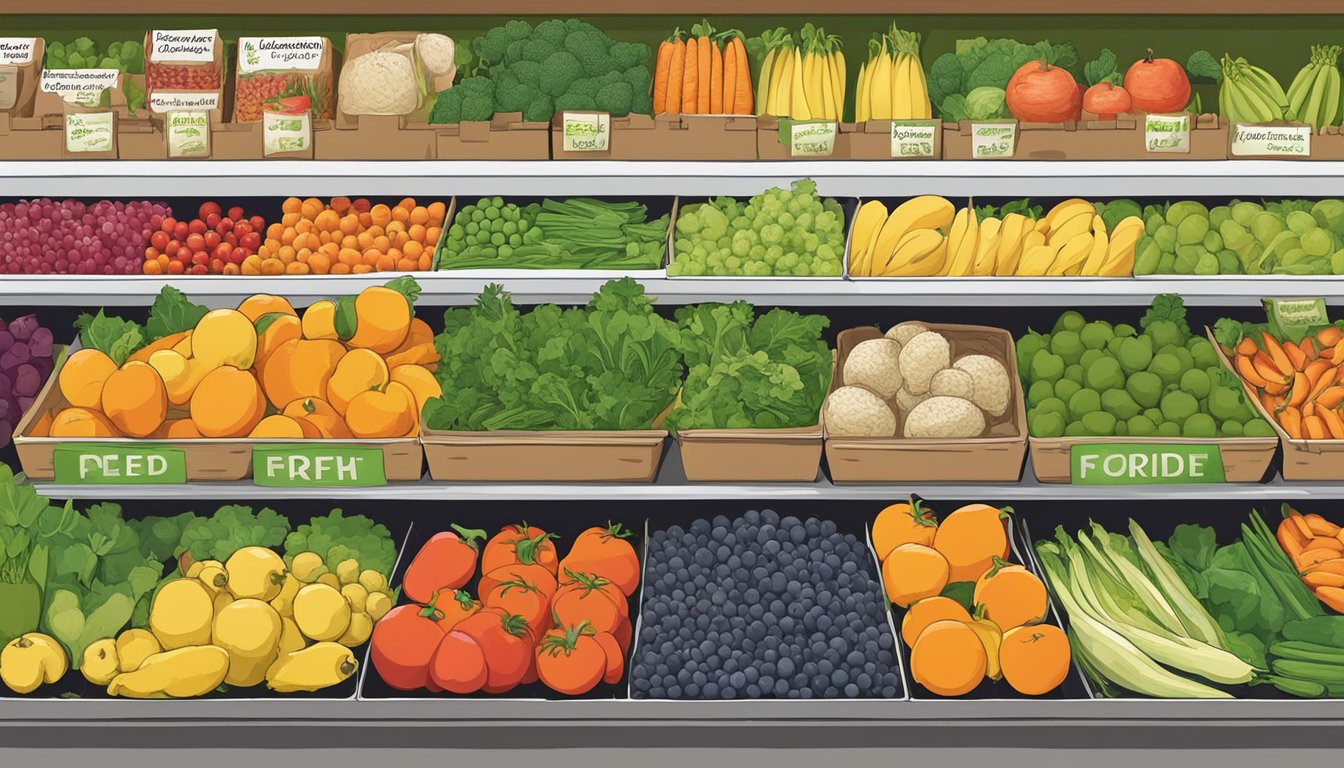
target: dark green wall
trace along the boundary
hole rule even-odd
[[[976,36],[1013,37],[1028,43],[1043,39],[1074,42],[1083,61],[1090,60],[1102,47],[1110,47],[1126,65],[1140,57],[1149,46],[1160,54],[1183,62],[1194,49],[1206,48],[1219,58],[1224,52],[1242,56],[1268,70],[1287,86],[1298,69],[1306,63],[1311,43],[1344,43],[1344,16],[1114,16],[912,16],[898,18],[901,27],[922,33],[925,68],[938,56],[952,49],[957,39]],[[5,16],[0,34],[37,35],[61,40],[85,34],[101,42],[140,37],[147,27],[171,28],[218,27],[229,40],[243,34],[325,34],[340,46],[344,33],[392,30],[440,31],[462,40],[508,20],[504,17],[476,16],[364,16],[188,16],[166,17],[132,16]],[[711,17],[717,29],[738,28],[751,35],[766,27],[785,26],[794,30],[810,20],[843,37],[852,81],[868,37],[889,25],[891,17],[841,16],[820,19],[800,16],[756,17]],[[673,16],[607,16],[592,18],[593,23],[618,39],[638,40],[654,45],[678,25],[685,30],[698,19]],[[1200,87],[1206,105],[1214,104],[1215,87]]]

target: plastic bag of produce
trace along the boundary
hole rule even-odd
[[[219,109],[223,78],[223,45],[216,29],[199,30],[152,30],[147,33],[145,44],[146,96],[149,107],[157,113],[185,109]]]
[[[238,42],[238,56],[235,79],[234,122],[254,122],[262,119],[263,113],[300,114],[306,112],[317,118],[331,118],[333,105],[331,45],[327,38],[316,36],[297,37],[241,37]]]
[[[347,35],[346,60],[342,69],[339,84],[339,108],[344,115],[407,115],[419,109],[422,103],[422,89],[416,58],[415,33],[388,33]]]
[[[41,62],[43,58],[44,42],[42,38],[26,38],[0,37],[0,113],[21,117],[31,116]]]

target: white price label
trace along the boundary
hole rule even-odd
[[[94,113],[72,113],[65,115],[65,128],[66,148],[69,153],[102,153],[111,152],[114,147],[114,128],[115,120],[112,112],[98,112]]]
[[[565,112],[562,116],[562,152],[590,152],[607,151],[610,147],[610,115],[606,113],[577,113]]]
[[[1238,123],[1233,126],[1230,147],[1232,157],[1263,156],[1294,157],[1302,158],[1310,157],[1311,151],[1312,126],[1277,126],[1258,124],[1244,124]]]
[[[36,38],[0,37],[0,64],[17,65],[25,65],[32,62],[36,43]]]
[[[58,95],[67,103],[83,106],[97,106],[104,90],[116,88],[121,74],[119,70],[108,68],[97,69],[59,69],[42,71],[39,86],[41,91]]]
[[[1190,140],[1191,116],[1188,112],[1178,114],[1145,114],[1145,150],[1150,153],[1189,153],[1191,149]]]
[[[314,36],[299,37],[240,37],[238,43],[238,61],[239,71],[246,74],[264,71],[309,70],[317,69],[326,50],[325,39]]]
[[[267,156],[284,153],[307,152],[311,148],[312,136],[312,127],[309,113],[291,115],[269,112],[263,112],[263,154]]]
[[[9,110],[17,103],[18,75],[18,67],[0,65],[0,110]]]
[[[194,91],[184,92],[162,91],[155,91],[149,95],[149,107],[154,113],[161,114],[182,110],[205,111],[215,110],[219,107],[220,95],[219,91]]]
[[[169,157],[176,158],[196,158],[209,156],[209,116],[207,112],[197,111],[175,111],[167,113],[165,120],[166,137]]]
[[[930,158],[934,156],[934,149],[936,142],[937,123],[933,121],[893,121],[891,125],[891,157],[896,158]]]
[[[830,156],[834,151],[838,127],[836,122],[829,121],[825,122],[804,122],[792,124],[790,134],[790,148],[791,156]]]
[[[1018,125],[1015,121],[985,123],[973,122],[971,126],[972,159],[1006,159],[1014,156]]]
[[[208,63],[213,61],[218,40],[218,30],[206,29],[204,30],[154,30],[150,32],[150,44],[149,61],[154,62],[175,62]]]

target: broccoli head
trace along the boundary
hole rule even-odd
[[[564,21],[556,19],[552,19],[541,23],[536,26],[533,32],[533,36],[544,39],[558,47],[562,45],[568,32]]]
[[[577,31],[588,32],[597,32],[601,34],[592,24],[576,18],[572,18],[564,21],[564,25],[567,32],[573,32]]]
[[[546,95],[540,95],[531,102],[524,111],[523,119],[530,122],[548,122],[554,116],[554,107],[551,97]]]
[[[460,122],[462,118],[462,104],[464,92],[459,88],[451,88],[438,94],[428,120],[432,124],[454,124]]]
[[[503,59],[510,40],[504,27],[494,27],[481,36],[472,41],[471,49],[478,59],[489,62],[499,61]]]
[[[650,115],[653,113],[653,108],[651,96],[648,92],[642,92],[636,91],[632,104],[631,111],[632,114]]]
[[[595,30],[577,30],[569,33],[565,39],[564,48],[576,57],[581,64],[586,75],[592,77],[601,75],[616,68],[615,61],[608,52],[612,44],[606,36]]]
[[[596,103],[593,97],[569,93],[565,93],[555,99],[554,103],[556,112],[570,111],[592,111],[596,110]]]
[[[532,26],[528,22],[514,19],[506,23],[503,28],[507,36],[511,40],[525,40],[532,36],[533,32]]]
[[[621,82],[625,80],[623,73],[618,71],[608,71],[595,79],[603,86],[612,84],[617,82]]]
[[[624,80],[630,84],[636,94],[638,94],[650,91],[652,81],[652,77],[648,68],[642,65],[636,65],[625,70],[624,75]]]
[[[649,47],[642,43],[617,42],[611,46],[609,52],[620,69],[627,69],[636,65],[644,64],[651,54]]]
[[[581,95],[591,97],[595,97],[597,93],[604,84],[597,79],[593,78],[580,78],[572,83],[566,93]]]
[[[510,71],[517,77],[519,81],[534,88],[538,86],[541,70],[541,63],[530,61],[520,61],[510,67]]]
[[[494,111],[495,89],[495,83],[487,78],[477,76],[464,79],[449,91],[458,90],[462,91],[461,104],[461,121],[482,121],[489,120]]]
[[[522,52],[526,41],[520,40],[514,40],[509,42],[505,53],[504,62],[511,65],[522,60]]]
[[[574,55],[566,51],[560,51],[549,56],[542,64],[542,69],[539,79],[539,89],[544,93],[556,98],[567,91],[572,83],[583,75],[583,69],[578,60]]]
[[[495,94],[499,110],[505,112],[521,112],[539,95],[538,91],[532,86],[522,83],[510,72],[496,85]]]
[[[557,46],[542,38],[534,37],[524,42],[521,53],[522,61],[534,62],[539,64],[547,59],[547,58],[558,50]]]
[[[607,112],[615,116],[629,115],[632,107],[634,92],[629,83],[622,81],[602,86],[595,98],[596,108],[600,111]]]

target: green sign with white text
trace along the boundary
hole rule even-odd
[[[279,444],[255,446],[253,450],[253,476],[255,485],[269,487],[365,487],[386,485],[386,481],[382,449],[375,446]]]
[[[1083,485],[1127,485],[1225,482],[1224,470],[1219,447],[1215,444],[1103,443],[1090,444],[1076,444],[1071,447],[1071,483]]]
[[[53,459],[55,482],[65,484],[181,484],[186,482],[185,454],[181,449],[133,443],[117,443],[103,444],[73,443],[55,446]]]

